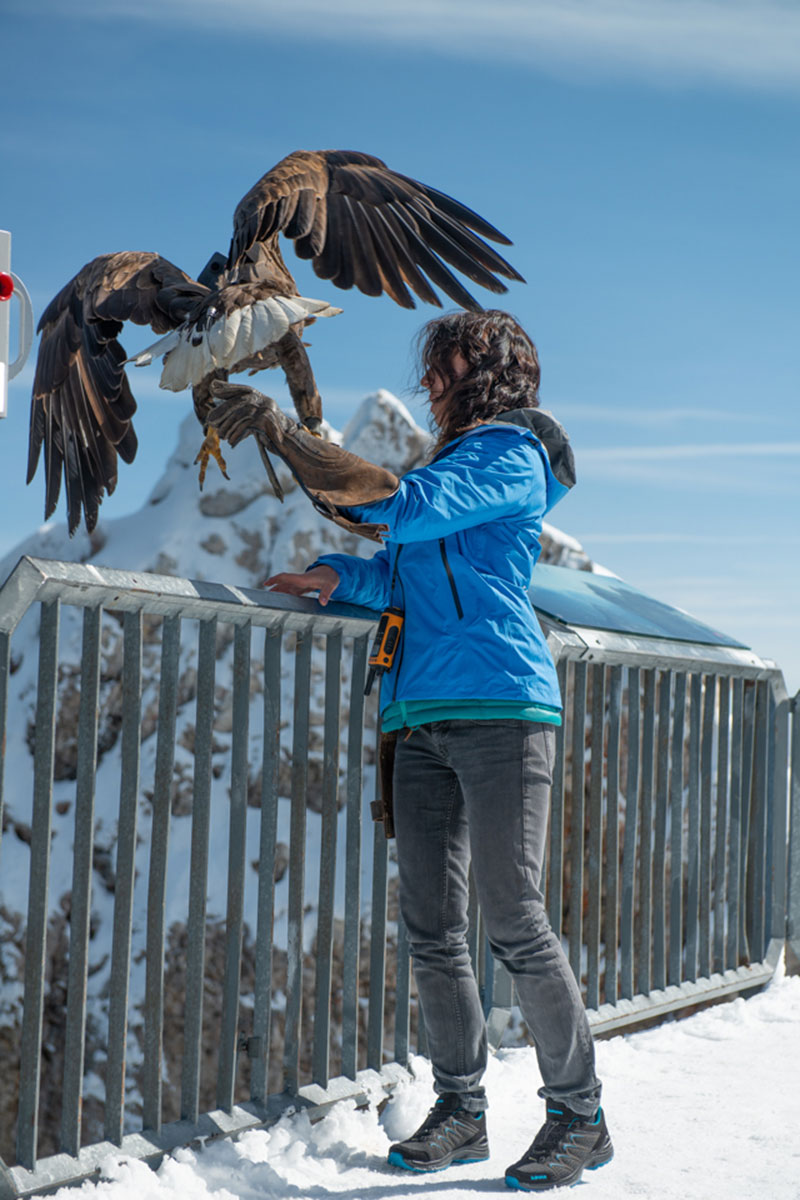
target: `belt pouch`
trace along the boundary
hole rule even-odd
[[[378,778],[380,798],[370,803],[373,820],[382,822],[387,840],[395,837],[393,814],[393,773],[398,731],[381,733],[379,747]]]

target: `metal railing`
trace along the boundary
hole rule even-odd
[[[413,1047],[425,1052],[404,932],[396,910],[390,845],[368,817],[375,776],[375,710],[362,697],[373,615],[351,606],[315,603],[215,584],[23,558],[0,590],[0,812],[6,784],[8,829],[30,845],[27,913],[16,940],[21,1002],[7,1033],[18,1037],[16,1141],[0,1161],[0,1200],[85,1177],[114,1149],[151,1160],[195,1137],[234,1133],[276,1118],[291,1102],[323,1106],[363,1088],[365,1067],[390,1087]],[[552,924],[565,937],[596,1033],[766,983],[786,937],[789,701],[779,672],[746,651],[622,636],[560,625],[543,618],[565,697],[551,819],[546,896]],[[475,906],[471,945],[494,1041],[499,1040],[512,1000],[511,980],[493,963]],[[52,878],[64,876],[64,845],[72,836],[71,881],[59,905],[51,903]],[[31,682],[20,692],[14,679],[28,669]],[[0,884],[10,851],[0,844]],[[38,647],[35,683],[29,656]],[[789,908],[800,900],[795,880]]]
[[[617,634],[600,630],[558,627],[544,619],[564,698],[564,724],[559,728],[546,869],[547,902],[551,925],[563,935],[575,975],[581,983],[593,1033],[609,1032],[709,1000],[763,986],[771,978],[787,937],[787,870],[790,701],[780,672],[747,650]],[[497,969],[495,1039],[500,1034],[513,995],[509,980]],[[797,808],[797,769],[791,779]],[[795,763],[799,752],[795,720]],[[800,830],[795,811],[795,844]]]

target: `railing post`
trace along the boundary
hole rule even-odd
[[[339,769],[340,750],[342,634],[337,631],[327,635],[326,650],[321,837],[319,879],[314,1018],[314,1040],[312,1066],[313,1081],[324,1087],[329,1083],[332,967],[334,932]]]
[[[151,841],[148,883],[144,1020],[143,1095],[143,1124],[146,1129],[160,1132],[162,1121],[164,979],[165,923],[168,853],[176,723],[180,635],[180,618],[173,615],[165,618],[162,627],[161,665],[155,774],[152,807]]]
[[[282,627],[266,630],[264,645],[264,686],[263,745],[260,829],[253,1037],[261,1053],[253,1056],[251,1071],[251,1099],[262,1105],[267,1098],[272,1020],[273,934],[275,889],[274,864],[277,833],[281,708],[281,667]]]
[[[358,1065],[359,1019],[359,960],[360,938],[362,814],[362,768],[364,689],[368,649],[366,635],[354,641],[349,710],[347,760],[345,886],[346,901],[343,955],[342,1075],[355,1080]]]
[[[792,728],[790,782],[790,810],[787,891],[786,969],[788,974],[800,974],[800,690],[791,701]]]
[[[287,955],[286,1006],[284,1048],[284,1085],[287,1092],[296,1093],[299,1084],[303,973],[303,951],[306,841],[306,796],[308,771],[309,713],[312,635],[309,631],[297,634],[295,658],[295,683],[292,754]]]
[[[135,863],[136,853],[140,773],[142,682],[142,617],[140,612],[126,612],[124,616],[123,714],[121,738],[121,772],[113,930],[108,1027],[108,1060],[106,1092],[105,1137],[119,1145],[123,1137],[125,1101],[125,1070],[130,980],[131,944],[136,868]]]
[[[244,880],[246,864],[247,764],[249,729],[251,625],[236,625],[234,640],[233,699],[233,734],[231,752],[231,768],[224,984],[216,1097],[218,1106],[227,1112],[233,1109],[239,1042],[239,1001],[243,936]]]
[[[0,632],[0,848],[2,844],[3,820],[3,810],[4,806],[3,797],[5,758],[6,748],[6,725],[8,690],[8,684],[10,673],[10,637],[8,633]]]
[[[70,924],[67,1011],[65,1033],[66,1052],[64,1065],[61,1134],[61,1149],[72,1155],[78,1155],[81,1139],[82,1092],[84,1070],[92,883],[92,858],[94,830],[95,777],[97,762],[97,726],[99,701],[101,609],[86,608],[83,615],[83,644],[81,666],[81,694],[78,727],[78,753]]]
[[[786,939],[787,919],[787,866],[788,772],[790,764],[789,751],[789,719],[790,701],[781,674],[774,672],[771,681],[774,704],[774,721],[771,750],[774,766],[771,775],[772,788],[769,800],[772,810],[772,822],[771,871],[768,877],[767,950],[775,940],[783,945]]]
[[[198,679],[194,749],[194,769],[190,860],[191,864],[188,902],[184,1044],[181,1084],[181,1117],[196,1123],[199,1115],[200,1067],[202,1059],[202,1032],[206,921],[206,899],[208,884],[212,758],[217,621],[213,618],[200,623],[198,651]]]
[[[59,626],[59,604],[57,600],[42,605],[40,630],[34,766],[34,783],[28,913],[25,956],[25,985],[23,1005],[17,1143],[17,1154],[21,1165],[33,1171],[36,1165],[47,934],[52,808],[52,787],[55,744],[55,727]]]

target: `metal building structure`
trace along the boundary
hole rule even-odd
[[[389,1089],[423,1041],[404,931],[394,909],[390,845],[369,818],[376,731],[363,699],[367,652],[377,618],[366,610],[158,575],[23,558],[0,589],[0,817],[9,724],[15,629],[38,619],[38,680],[30,704],[30,850],[19,1049],[15,1151],[0,1161],[0,1200],[90,1176],[115,1150],[152,1161],[197,1137],[231,1134],[272,1121],[291,1104],[317,1108],[364,1091],[365,1075]],[[551,922],[564,938],[596,1034],[767,984],[784,947],[800,957],[800,737],[781,673],[745,647],[609,577],[539,566],[533,598],[558,667],[565,704],[554,783],[546,887]],[[75,702],[74,822],[66,979],[48,977],[56,733],[68,677]],[[111,961],[106,992],[91,995],[99,721],[112,653],[119,665],[113,743],[103,759],[103,801],[113,786],[116,817]],[[494,1040],[501,1036],[513,998],[510,980],[493,962],[475,907],[471,947]],[[208,891],[212,878],[225,884],[220,1010],[209,1036]],[[42,1153],[40,1135],[44,1049],[63,1056],[58,1146]],[[177,720],[191,711],[193,759],[190,812],[173,816]],[[230,768],[222,796],[213,757],[224,655],[231,658]],[[83,1113],[88,1032],[101,1047],[102,1130],[88,1133]],[[166,971],[174,878],[186,881],[178,980]],[[165,999],[178,986],[182,1016],[180,1053],[165,1039]],[[157,703],[144,712],[144,653],[155,666]],[[278,831],[288,829],[287,881],[276,882]],[[144,747],[154,770],[143,839]],[[51,1011],[55,986],[65,991],[55,1050]],[[138,1022],[141,1053],[132,1062],[128,1027]],[[260,733],[261,762],[251,762],[254,713]],[[143,967],[132,950],[137,922],[141,925]],[[317,926],[308,935],[308,896],[313,896]],[[220,803],[227,829],[227,846],[218,844]],[[311,783],[319,793],[318,813],[308,812]],[[134,898],[138,877],[145,902],[138,913]],[[212,1048],[213,1084],[202,1083]],[[197,667],[188,687],[187,655]]]

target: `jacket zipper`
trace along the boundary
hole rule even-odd
[[[460,601],[454,577],[445,550],[444,538],[440,538],[439,543],[441,556],[448,578],[457,613],[458,619],[463,619],[463,610]]]

